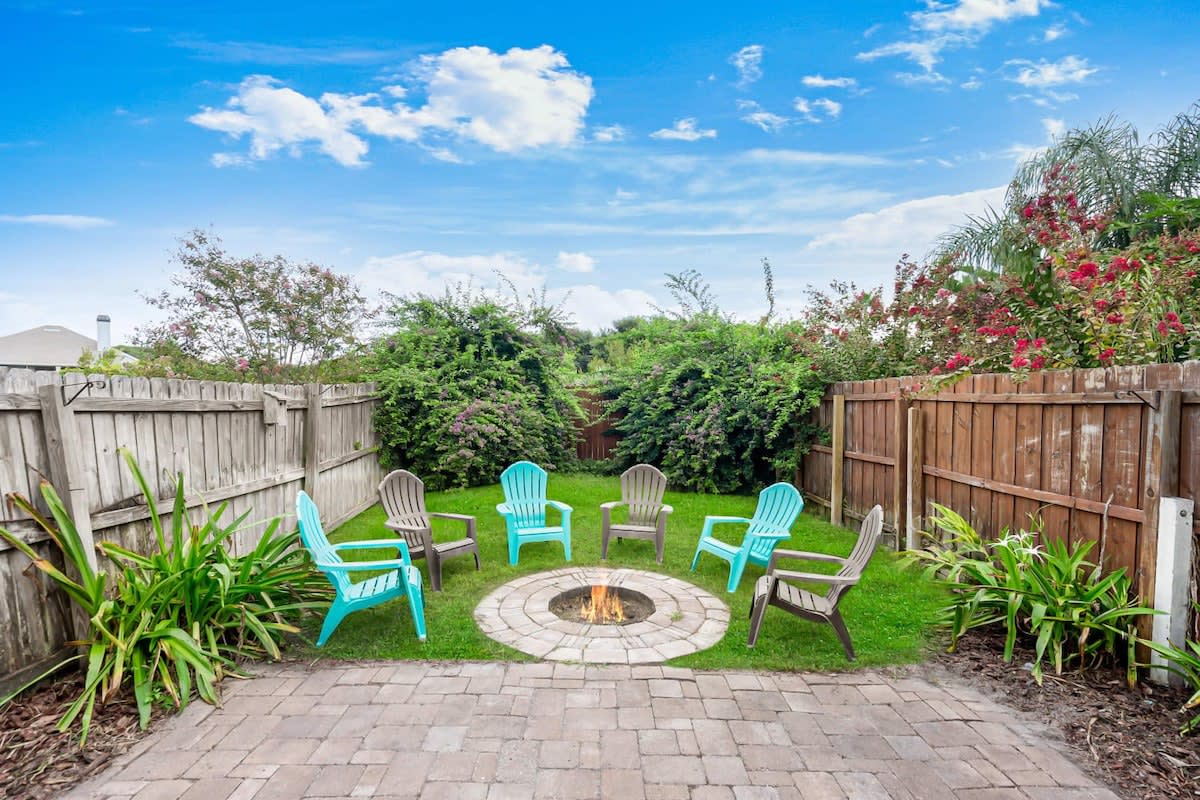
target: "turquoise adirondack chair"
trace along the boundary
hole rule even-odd
[[[401,596],[407,597],[419,641],[426,640],[426,632],[420,571],[412,564],[406,541],[399,539],[357,541],[332,545],[325,535],[317,507],[305,491],[299,491],[296,504],[301,540],[311,554],[318,569],[324,573],[336,590],[336,596],[325,618],[317,645],[322,646],[346,616],[352,612],[369,608]],[[394,547],[399,550],[400,558],[380,561],[343,561],[337,551]],[[350,571],[386,571],[360,582],[351,582],[349,575]]]
[[[727,592],[735,592],[748,562],[766,567],[777,543],[790,537],[790,528],[803,509],[804,503],[799,491],[789,483],[779,482],[761,491],[753,518],[718,516],[707,516],[691,566],[692,572],[696,569],[702,552],[706,552],[730,562],[730,574],[727,586]],[[740,545],[734,546],[713,537],[712,530],[715,525],[724,523],[743,524],[748,526]]]
[[[496,510],[505,517],[510,565],[517,565],[521,545],[532,542],[561,541],[564,549],[565,561],[571,561],[570,520],[572,507],[564,503],[547,499],[547,473],[537,465],[528,461],[519,461],[506,468],[499,478],[505,497],[505,502],[496,506]],[[547,505],[556,509],[562,514],[561,526],[548,526],[546,518]]]

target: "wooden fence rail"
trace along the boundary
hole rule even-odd
[[[926,379],[906,378],[834,384],[813,416],[818,426],[830,432],[831,446],[814,446],[802,460],[797,478],[808,499],[831,509],[831,519],[860,519],[877,501],[885,507],[886,528],[899,546],[915,546],[935,503],[954,509],[986,536],[995,537],[1004,529],[1029,528],[1031,515],[1040,518],[1046,536],[1097,542],[1091,556],[1111,568],[1126,567],[1143,599],[1154,596],[1159,499],[1168,495],[1200,500],[1200,361],[1177,364],[1036,373],[1018,385],[1011,375],[972,375],[933,394],[921,388]]]
[[[266,520],[284,515],[286,525],[294,525],[294,498],[301,487],[315,496],[329,525],[336,525],[374,503],[381,474],[372,419],[376,399],[374,384],[320,386],[260,385],[7,370],[0,368],[0,495],[16,492],[39,501],[38,484],[43,477],[52,480],[84,537],[143,551],[149,543],[148,511],[118,449],[130,449],[158,498],[170,508],[175,475],[182,472],[189,505],[228,503],[228,520],[249,511],[255,523],[237,536],[234,546],[240,552],[254,546]],[[0,542],[0,683],[56,654],[73,633],[64,598],[28,569],[28,560],[5,542]],[[0,525],[21,536],[41,554],[52,555],[44,533],[14,506],[0,507]]]

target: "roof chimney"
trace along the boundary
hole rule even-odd
[[[105,314],[97,315],[96,321],[97,325],[97,355],[102,357],[105,352],[111,348],[110,317]]]

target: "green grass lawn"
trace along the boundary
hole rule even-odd
[[[751,516],[757,499],[752,496],[724,496],[669,492],[665,500],[676,508],[668,522],[663,565],[655,565],[653,542],[636,540],[612,541],[607,564],[669,574],[701,586],[729,604],[732,619],[724,639],[710,649],[671,661],[673,665],[697,668],[748,668],[778,670],[834,670],[920,662],[936,611],[946,600],[941,591],[914,572],[903,570],[895,557],[884,551],[877,552],[859,585],[840,603],[859,658],[855,666],[847,662],[832,627],[798,619],[778,609],[769,608],[756,649],[747,648],[748,616],[754,583],[764,570],[749,564],[736,593],[725,593],[729,564],[705,553],[696,572],[688,571],[705,515]],[[424,559],[416,561],[424,576],[428,641],[418,643],[404,599],[350,615],[321,650],[307,643],[304,655],[349,659],[533,660],[488,638],[474,624],[473,609],[494,588],[518,576],[566,566],[560,543],[535,543],[522,546],[519,566],[509,566],[504,523],[494,506],[504,500],[499,485],[427,494],[429,510],[471,514],[477,518],[482,569],[477,572],[469,555],[443,562],[443,592],[432,592]],[[599,565],[601,503],[620,498],[617,477],[552,474],[549,481],[549,497],[572,505],[572,566]],[[857,534],[834,527],[814,515],[802,514],[782,547],[848,555]],[[334,542],[390,538],[380,506],[374,506],[340,527],[329,536]],[[435,538],[461,538],[463,525],[435,519]],[[745,527],[717,525],[716,534],[731,543],[739,542]],[[395,551],[371,550],[348,554],[361,559],[394,557]],[[315,641],[320,620],[311,620],[304,631],[309,642]],[[796,568],[816,571],[823,565],[807,563]]]

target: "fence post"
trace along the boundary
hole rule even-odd
[[[88,562],[93,570],[99,568],[93,533],[86,476],[82,460],[82,443],[73,410],[65,404],[61,384],[57,383],[38,387],[38,393],[51,482],[61,498],[78,534]],[[72,604],[72,622],[75,638],[84,640],[89,637],[91,626],[86,614],[77,606]]]
[[[1160,508],[1157,535],[1157,579],[1154,588],[1154,608],[1162,613],[1152,618],[1152,641],[1161,644],[1170,644],[1182,649],[1188,632],[1192,556],[1193,500],[1179,497],[1162,497],[1159,502]],[[1183,678],[1162,668],[1168,661],[1152,650],[1150,662],[1160,668],[1151,670],[1150,678],[1159,682],[1182,686]]]
[[[893,423],[895,440],[892,497],[892,514],[895,530],[895,550],[905,549],[906,543],[906,479],[907,437],[906,433],[908,404],[902,389],[897,388]]]
[[[924,527],[923,513],[924,509],[923,463],[924,459],[923,446],[923,417],[920,407],[914,406],[907,409],[907,452],[906,545],[908,550],[915,550],[921,547],[921,533]]]
[[[1144,606],[1151,603],[1156,596],[1157,555],[1161,498],[1178,495],[1179,477],[1182,392],[1178,390],[1154,392],[1155,403],[1149,409],[1144,452],[1144,495],[1143,500],[1144,520],[1139,533],[1135,589]],[[1138,634],[1147,639],[1152,634],[1152,620],[1148,617],[1141,617],[1138,623]]]
[[[843,523],[844,473],[845,396],[840,394],[833,397],[833,402],[832,459],[831,492],[831,524],[840,527]]]
[[[306,384],[306,393],[307,405],[305,419],[304,450],[304,467],[305,471],[304,482],[305,491],[316,501],[316,495],[319,479],[320,447],[321,385],[317,383]]]

